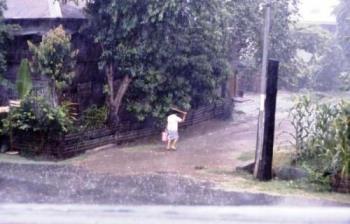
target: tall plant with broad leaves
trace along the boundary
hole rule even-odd
[[[16,85],[19,98],[19,99],[23,100],[30,92],[32,88],[32,82],[29,65],[29,61],[26,59],[22,59],[18,72],[17,76]]]
[[[292,137],[295,142],[296,154],[296,159],[302,158],[308,155],[308,150],[307,146],[309,138],[312,134],[312,128],[314,124],[314,114],[316,109],[311,100],[309,96],[302,96],[298,97],[294,100],[294,104],[291,110],[289,115],[291,119],[291,123],[294,129],[294,133],[290,133]]]

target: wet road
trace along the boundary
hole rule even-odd
[[[275,224],[279,223],[292,224],[298,223],[319,224],[346,224],[350,223],[350,208],[320,207],[309,207],[305,208],[297,207],[270,207],[254,206],[232,207],[200,206],[193,207],[181,206],[110,206],[64,205],[39,205],[35,204],[25,205],[0,205],[0,224],[53,224],[113,224],[117,223],[128,224],[172,224],[176,223],[183,224],[229,224],[244,223]]]
[[[241,192],[234,192],[214,189],[212,185],[208,183],[196,182],[190,179],[178,176],[173,174],[161,173],[152,175],[118,176],[94,173],[78,168],[67,165],[49,165],[0,163],[0,203],[22,203],[89,204],[135,205],[208,205],[212,206],[221,205],[272,205],[295,206],[347,206],[343,204],[329,201],[319,200],[312,200],[290,197],[273,196],[264,194],[257,194]]]

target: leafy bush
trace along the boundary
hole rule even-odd
[[[313,102],[310,97],[303,96],[298,98],[291,112],[292,122],[295,129],[295,136],[297,153],[296,158],[301,165],[309,171],[312,181],[327,184],[329,183],[329,175],[334,175],[340,173],[344,177],[350,176],[350,103],[342,102],[335,104],[324,104]]]
[[[83,112],[82,122],[85,127],[88,128],[100,128],[104,126],[106,122],[108,114],[108,110],[106,106],[100,107],[95,106],[97,105],[93,105]]]
[[[6,118],[7,117],[3,115],[5,114],[0,114],[0,137],[2,137],[2,136],[7,134],[2,120]]]
[[[7,118],[3,120],[4,126],[8,132],[14,132],[19,133],[23,132],[30,133],[43,133],[47,135],[52,135],[56,134],[65,133],[69,131],[73,124],[73,122],[67,114],[66,108],[62,106],[56,107],[52,107],[42,98],[29,96],[21,104],[19,108],[15,108],[11,110]]]

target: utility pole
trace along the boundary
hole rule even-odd
[[[272,172],[273,150],[274,143],[275,121],[276,104],[277,96],[278,70],[279,66],[279,62],[275,60],[269,60],[268,66],[266,95],[264,117],[264,123],[262,124],[264,129],[263,135],[261,140],[262,144],[262,148],[260,156],[260,160],[256,164],[256,170],[255,174],[257,179],[266,181],[272,179]]]
[[[264,106],[265,108],[266,92],[266,83],[268,56],[270,26],[271,18],[271,0],[267,0],[265,8],[265,19],[264,24],[263,53],[262,64],[260,92],[260,102],[259,113],[258,126],[256,146],[255,161],[254,172],[254,176],[259,179],[259,175],[260,169],[259,170],[262,155],[263,143],[264,130],[265,116],[265,111]]]

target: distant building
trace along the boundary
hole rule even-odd
[[[336,31],[336,17],[334,13],[335,7],[339,4],[339,0],[322,0],[324,1],[316,0],[300,0],[299,5],[299,16],[300,14],[299,23],[302,25],[309,25],[318,26],[333,33],[337,32]]]
[[[97,61],[99,54],[95,46],[84,37],[80,32],[81,27],[86,21],[83,11],[82,6],[71,3],[64,5],[54,0],[7,0],[7,5],[8,9],[4,12],[5,22],[8,24],[16,24],[21,28],[13,33],[14,37],[10,42],[7,59],[8,65],[7,71],[4,77],[15,83],[17,72],[21,59],[29,57],[27,41],[29,40],[35,43],[39,43],[44,35],[51,29],[56,27],[62,24],[64,28],[72,37],[72,42],[74,47],[79,50],[76,69],[77,76],[73,83],[71,90],[72,100],[80,104],[82,108],[94,103],[98,104],[104,101],[103,90],[104,80],[98,69],[98,65]],[[10,90],[6,93],[8,99],[16,98],[16,93]],[[39,87],[42,80],[34,80]]]
[[[82,7],[84,5],[77,5],[73,3],[69,3],[65,4],[60,3],[56,0],[7,0],[7,9],[4,13],[5,18],[10,19],[26,19],[49,18],[84,18]]]

